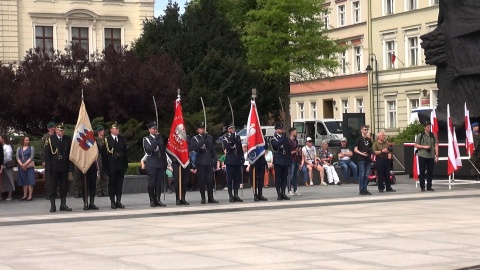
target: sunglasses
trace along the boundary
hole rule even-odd
[[[362,130],[368,131],[370,129],[364,129]]]
[[[342,143],[346,143],[348,141],[341,141]]]

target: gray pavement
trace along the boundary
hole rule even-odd
[[[412,180],[404,176],[397,176],[396,193],[378,193],[375,186],[370,186],[372,196],[358,196],[358,185],[300,187],[301,197],[292,197],[292,201],[276,201],[274,188],[265,189],[269,202],[254,202],[251,190],[243,190],[244,203],[228,203],[227,191],[216,191],[220,205],[201,205],[198,192],[186,192],[190,206],[174,206],[174,194],[166,194],[167,208],[150,208],[146,194],[125,194],[123,201],[127,208],[123,210],[110,210],[108,198],[97,198],[100,211],[82,211],[82,199],[69,198],[67,202],[75,211],[49,213],[49,201],[36,197],[33,202],[0,201],[0,269],[192,269],[261,269],[267,267],[275,269],[457,269],[480,265],[480,223],[479,184],[456,185],[450,192],[447,186],[434,185],[435,192],[420,193]]]

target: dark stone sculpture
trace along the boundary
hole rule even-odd
[[[441,139],[446,139],[446,117],[447,104],[450,104],[450,112],[454,125],[458,128],[457,135],[460,139],[466,137],[463,126],[464,118],[464,105],[466,101],[472,119],[478,120],[480,116],[480,0],[440,0],[439,9],[438,26],[434,31],[421,36],[422,41],[421,45],[425,52],[426,64],[437,65],[436,80],[439,90],[437,113],[440,129],[445,135],[440,135]]]

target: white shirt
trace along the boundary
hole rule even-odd
[[[13,150],[11,145],[4,144],[6,145],[3,145],[4,158],[4,162],[7,162],[13,160]]]
[[[305,160],[312,163],[314,162],[316,155],[316,150],[315,146],[312,145],[311,147],[305,146],[302,148],[302,152],[305,157]]]

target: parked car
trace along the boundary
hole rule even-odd
[[[340,140],[343,136],[343,123],[341,120],[331,119],[298,119],[293,121],[293,127],[297,129],[297,138],[300,145],[305,145],[305,139],[309,137],[313,138],[315,142],[315,146],[320,147],[323,140],[327,140],[329,142],[329,146],[335,147],[336,146],[340,146]]]

